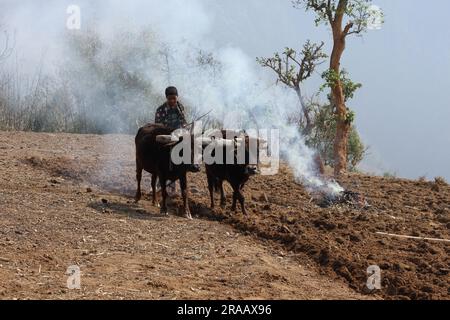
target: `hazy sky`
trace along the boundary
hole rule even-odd
[[[349,104],[357,113],[357,127],[371,149],[370,166],[380,166],[401,176],[416,178],[423,175],[432,176],[445,176],[450,181],[450,21],[447,16],[450,11],[450,0],[374,0],[373,2],[385,11],[386,21],[381,30],[371,31],[362,38],[353,38],[348,41],[347,50],[344,55],[343,64],[355,81],[362,82],[364,86]],[[213,28],[216,40],[242,47],[251,56],[268,55],[287,46],[298,48],[308,39],[330,43],[330,34],[325,26],[314,27],[313,14],[293,9],[289,0],[246,0],[206,1],[208,7],[215,13]],[[318,76],[305,85],[309,93],[313,93],[320,84]]]
[[[425,175],[429,177],[444,176],[450,181],[450,21],[447,16],[450,11],[450,0],[374,0],[373,2],[385,11],[386,21],[381,30],[371,31],[362,38],[350,38],[344,56],[342,66],[348,70],[353,80],[363,83],[363,87],[348,104],[357,114],[356,124],[364,140],[370,147],[371,155],[363,167],[373,170],[394,172],[400,176],[415,178]],[[205,43],[215,42],[217,48],[232,47],[240,48],[252,59],[258,56],[267,56],[286,47],[300,48],[306,40],[325,41],[328,54],[331,42],[329,30],[324,26],[314,26],[314,13],[292,8],[291,0],[172,0],[170,5],[162,5],[167,1],[147,0],[145,9],[133,1],[103,0],[94,2],[98,9],[91,12],[82,5],[83,14],[107,19],[106,10],[112,2],[128,13],[122,16],[122,10],[116,10],[112,24],[116,25],[118,21],[139,20],[142,24],[151,19],[154,24],[162,26],[163,32],[170,33],[181,28],[169,28],[181,24],[199,26],[197,37],[205,37]],[[0,10],[0,18],[8,20],[9,15],[18,13],[31,19],[19,19],[20,25],[13,26],[21,32],[22,42],[27,43],[27,52],[40,58],[43,54],[37,47],[42,46],[46,49],[44,57],[51,61],[53,42],[57,48],[56,40],[50,40],[50,34],[60,32],[55,26],[64,27],[65,7],[68,3],[86,2],[85,0],[59,1],[0,0],[0,8],[9,10]],[[305,91],[309,94],[315,93],[322,83],[319,74],[305,84]],[[178,17],[171,22],[171,12],[176,10]],[[45,23],[50,18],[56,19],[57,24]],[[186,28],[189,33],[197,31]]]

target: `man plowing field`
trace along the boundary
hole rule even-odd
[[[171,86],[165,89],[165,93],[167,101],[157,109],[155,116],[155,123],[164,125],[166,127],[174,130],[184,128],[187,124],[184,106],[178,100],[178,91],[176,87]],[[168,190],[170,194],[176,193],[176,186],[175,182],[170,182],[169,180]]]
[[[162,124],[167,127],[173,129],[179,129],[187,125],[184,106],[178,101],[178,92],[177,88],[173,87],[168,87],[165,91],[167,101],[157,109],[155,116],[155,124]]]

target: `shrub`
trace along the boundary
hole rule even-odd
[[[312,100],[309,103],[313,116],[313,120],[314,126],[310,133],[305,135],[307,145],[317,150],[321,156],[325,165],[333,166],[334,160],[334,144],[336,129],[336,123],[335,116],[330,105],[324,105]],[[348,144],[348,170],[355,171],[358,165],[364,158],[367,152],[367,148],[362,141],[355,126],[352,126],[350,130]],[[300,130],[304,132],[300,114],[291,116],[291,122],[296,122]]]

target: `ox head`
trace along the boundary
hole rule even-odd
[[[226,152],[234,152],[234,164],[241,165],[243,168],[245,174],[254,175],[259,172],[259,151],[261,146],[267,143],[266,141],[260,138],[252,137],[245,133],[245,131],[211,129],[204,132],[204,140],[206,144],[214,148],[223,148],[227,150]]]
[[[260,163],[260,149],[268,143],[264,139],[250,136],[245,133],[240,136],[242,137],[237,139],[243,147],[245,156],[245,167],[244,172],[248,175],[255,175],[260,173],[259,167]]]
[[[172,150],[179,147],[182,150],[177,154],[181,157],[183,157],[183,162],[176,165],[185,167],[186,171],[197,173],[196,172],[200,172],[201,168],[196,158],[198,155],[195,148],[200,145],[203,146],[208,143],[201,138],[195,138],[191,131],[185,130],[184,129],[175,131],[170,135],[160,135],[156,136],[156,142],[163,147]],[[187,151],[191,153],[189,155],[183,154]],[[179,152],[178,148],[176,151]],[[201,156],[201,149],[200,154]]]

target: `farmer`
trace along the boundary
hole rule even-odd
[[[165,93],[167,101],[157,109],[155,116],[155,123],[164,125],[175,130],[185,127],[187,124],[184,107],[178,100],[178,91],[176,87],[171,86],[165,89]],[[176,186],[175,182],[168,181],[168,192],[171,197],[176,193]],[[159,181],[158,183],[158,190],[159,188]]]
[[[166,89],[165,93],[167,100],[164,104],[157,109],[155,117],[155,123],[162,124],[173,129],[179,129],[187,125],[185,114],[184,106],[178,101],[178,89],[172,86]]]

